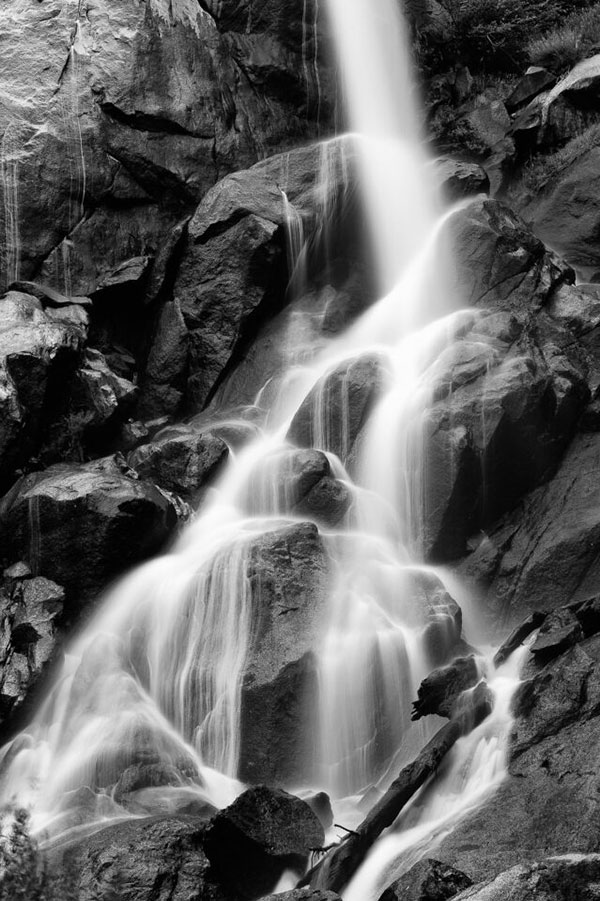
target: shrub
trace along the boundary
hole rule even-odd
[[[580,61],[594,54],[600,46],[600,3],[595,3],[591,8],[572,12],[561,25],[530,41],[527,49],[528,59],[531,64],[547,67],[558,74],[567,70]]]
[[[29,818],[26,811],[18,810],[12,815],[9,823],[2,821],[2,833],[0,837],[0,901],[76,901],[78,895],[75,876],[69,871],[50,872],[46,862],[39,850],[36,842],[31,836],[29,830]]]
[[[445,4],[453,21],[453,52],[472,68],[502,71],[518,71],[527,59],[528,43],[532,35],[540,36],[542,28],[548,29],[564,23],[565,17],[575,9],[589,8],[592,0],[518,0],[446,0]]]
[[[565,168],[573,163],[591,149],[600,146],[600,123],[591,126],[579,135],[574,138],[560,150],[550,155],[536,157],[523,169],[523,181],[527,187],[536,192],[542,190],[552,179],[560,174]]]

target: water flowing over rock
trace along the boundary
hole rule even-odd
[[[65,586],[69,613],[76,614],[113,579],[128,567],[160,550],[172,535],[178,521],[177,510],[172,500],[150,483],[138,480],[119,458],[114,457],[79,466],[57,465],[39,473],[33,473],[20,479],[0,503],[0,525],[4,554],[9,556],[26,549],[28,563],[35,575],[41,574]]]

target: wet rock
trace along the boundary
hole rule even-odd
[[[380,897],[379,901],[446,901],[473,884],[471,879],[464,873],[445,863],[430,858],[421,861],[413,866],[405,874],[390,885]]]
[[[138,472],[143,479],[148,479],[167,491],[176,493],[187,501],[196,502],[202,490],[213,479],[228,457],[228,448],[223,440],[210,432],[196,433],[189,429],[181,434],[165,435],[158,434],[150,444],[140,445],[128,458],[129,465]]]
[[[96,349],[87,348],[77,374],[83,404],[90,414],[90,427],[97,429],[102,428],[118,417],[124,420],[132,409],[137,397],[137,387],[126,379],[119,376],[112,371],[104,355]]]
[[[158,0],[148,7],[132,7],[117,14],[110,0],[103,0],[84,16],[54,0],[27,10],[18,5],[7,12],[4,23],[8,49],[3,57],[0,74],[7,89],[2,100],[2,119],[6,124],[3,154],[7,165],[18,174],[18,234],[11,233],[10,207],[2,215],[2,233],[8,232],[6,280],[36,278],[69,294],[88,295],[109,284],[136,284],[147,276],[152,283],[154,262],[159,260],[164,239],[186,211],[190,211],[222,173],[251,165],[258,158],[317,135],[317,117],[323,127],[332,110],[333,86],[326,61],[317,54],[320,43],[316,26],[305,33],[305,51],[312,45],[320,79],[311,65],[306,75],[302,54],[303,14],[316,21],[314,12],[295,2],[284,9],[268,4],[246,29],[231,31],[196,2],[181,0],[170,6]]]
[[[243,677],[239,778],[247,782],[264,782],[277,785],[298,785],[307,776],[312,758],[312,718],[311,701],[317,694],[317,665],[316,652],[324,626],[327,611],[328,557],[317,529],[312,523],[298,523],[263,535],[255,541],[251,551],[247,570],[253,608],[254,639]]]
[[[44,432],[44,427],[56,414],[57,399],[67,390],[87,333],[87,314],[82,313],[83,320],[77,325],[67,319],[55,318],[44,310],[41,301],[30,295],[12,291],[0,299],[0,464],[5,482],[16,466],[39,448]]]
[[[455,291],[463,304],[497,310],[539,309],[549,297],[553,289],[564,282],[574,280],[572,271],[551,254],[518,216],[499,201],[478,197],[467,207],[456,212],[451,218],[449,224],[450,241],[455,255]],[[545,239],[553,248],[556,242]]]
[[[156,817],[138,820],[134,819],[108,828],[73,843],[63,852],[53,852],[50,865],[53,869],[77,874],[76,880],[77,898],[83,901],[111,901],[117,892],[122,901],[148,901],[160,897],[168,901],[224,901],[228,897],[215,879],[214,870],[203,850],[203,822],[193,818]]]
[[[514,629],[504,641],[494,656],[494,666],[497,667],[501,666],[545,620],[546,615],[540,611],[535,611],[518,626]]]
[[[0,503],[0,529],[4,553],[24,555],[35,574],[40,573],[64,586],[67,593],[67,609],[72,614],[78,611],[113,579],[127,568],[159,551],[172,534],[177,524],[177,511],[171,499],[148,482],[140,481],[119,457],[109,457],[88,464],[76,465],[60,464],[21,478]]]
[[[352,499],[349,488],[334,477],[329,460],[323,452],[311,450],[300,450],[288,448],[270,455],[256,466],[249,479],[246,504],[249,511],[254,514],[290,513],[302,517],[307,517],[330,526],[336,525],[348,510]]]
[[[30,706],[35,689],[40,685],[56,653],[58,642],[57,620],[63,612],[65,592],[61,586],[43,577],[33,577],[25,564],[21,563],[6,569],[0,591],[0,722],[4,724],[14,716],[23,714],[26,705]]]
[[[526,72],[505,102],[508,111],[512,113],[529,103],[538,95],[553,88],[556,83],[557,79],[555,75],[542,67],[532,66]]]
[[[463,162],[449,158],[440,158],[435,161],[436,174],[445,194],[450,201],[456,202],[472,195],[489,192],[490,186],[489,179],[484,169],[477,164]]]
[[[456,897],[458,901],[505,901],[509,898],[513,901],[528,901],[536,896],[545,901],[563,901],[569,897],[578,901],[593,901],[597,895],[597,887],[600,874],[600,855],[595,854],[583,855],[573,854],[550,858],[542,861],[514,867],[482,885],[478,885],[466,890]]]
[[[416,577],[416,588],[423,593],[420,604],[425,623],[422,640],[431,665],[438,666],[449,660],[459,649],[462,632],[462,611],[460,607],[448,592],[443,584],[436,576],[422,572]]]
[[[386,381],[386,371],[381,359],[376,356],[362,356],[342,363],[323,377],[308,394],[294,416],[287,435],[288,440],[301,447],[314,447],[335,453],[343,463],[350,461],[361,432],[377,401],[381,397]]]
[[[300,875],[304,871],[311,848],[322,847],[324,840],[323,827],[308,805],[296,797],[280,790],[257,786],[246,791],[230,806],[216,815],[207,828],[204,839],[204,847],[213,867],[224,887],[235,896],[247,899],[257,898],[274,887],[283,872],[291,869]],[[233,858],[236,862],[235,868],[230,864]]]
[[[449,665],[434,671],[425,678],[418,689],[418,700],[413,703],[413,710],[412,719],[417,720],[427,715],[434,714],[450,718],[460,696],[465,691],[476,686],[480,682],[482,675],[480,666],[476,658],[472,655],[454,661]]]

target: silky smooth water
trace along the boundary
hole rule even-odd
[[[322,145],[323,199],[333,168],[346,170],[348,145],[356,158],[382,297],[340,337],[314,343],[305,323],[285,340],[286,358],[281,370],[259,394],[248,425],[248,441],[233,453],[220,479],[170,553],[137,569],[109,592],[97,614],[70,646],[65,664],[30,727],[2,752],[1,800],[31,807],[35,828],[55,841],[120,818],[179,809],[182,803],[223,806],[244,788],[239,782],[242,678],[257,636],[248,575],[255,541],[293,520],[282,482],[291,447],[285,436],[300,406],[309,403],[312,445],[327,454],[334,476],[346,484],[353,502],[337,527],[321,528],[330,563],[327,622],[318,646],[319,688],[312,700],[315,755],[306,762],[305,786],[329,791],[351,827],[437,728],[435,720],[411,724],[410,709],[419,684],[432,665],[426,640],[428,592],[441,590],[438,575],[422,564],[424,421],[438,383],[440,357],[478,318],[448,293],[441,239],[449,213],[439,210],[419,130],[403,26],[395,0],[328,0],[328,12],[336,42],[352,136]],[[483,782],[498,783],[504,771],[503,752],[510,717],[507,699],[515,678],[498,673],[492,684],[499,700],[493,717],[455,748],[442,784],[410,811],[410,836],[386,838],[358,875],[348,897],[371,897],[389,872],[397,873],[483,797]],[[307,281],[305,225],[287,198],[284,178],[281,201],[286,222],[292,293],[302,292]],[[170,783],[139,792],[134,810],[124,806],[121,776],[132,764],[158,760],[172,773]],[[352,379],[367,359],[378,371],[379,392],[356,441],[351,422]],[[322,200],[317,219],[327,220],[327,202]]]

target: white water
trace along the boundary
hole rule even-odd
[[[328,622],[320,647],[319,695],[313,699],[317,736],[314,760],[307,761],[306,785],[330,790],[350,827],[388,784],[400,766],[415,755],[437,725],[428,721],[410,725],[410,708],[419,683],[432,666],[424,635],[431,620],[427,605],[442,592],[434,574],[421,565],[423,417],[434,393],[439,356],[475,322],[476,314],[462,310],[445,292],[443,257],[438,246],[446,217],[438,213],[420,140],[401,21],[394,0],[329,0],[329,14],[335,31],[373,246],[383,297],[343,335],[320,349],[291,341],[287,370],[259,399],[274,398],[254,438],[232,458],[218,485],[171,553],[140,568],[116,586],[70,649],[63,671],[28,731],[3,751],[1,797],[31,807],[36,828],[56,839],[126,816],[181,809],[181,803],[223,806],[239,792],[241,684],[255,641],[255,599],[248,576],[256,541],[291,519],[280,481],[290,447],[284,436],[304,399],[310,398],[313,445],[327,453],[335,476],[349,485],[354,503],[338,527],[323,531],[331,563]],[[493,718],[456,748],[441,787],[412,808],[409,834],[385,839],[357,877],[348,897],[375,892],[385,875],[402,868],[483,797],[482,784],[502,779],[511,679],[494,679],[499,699]],[[380,364],[382,388],[358,443],[352,433],[349,394],[353,376],[367,357]],[[304,226],[283,193],[293,290],[301,290],[306,282]],[[121,776],[139,763],[169,766],[172,783],[132,792],[134,802],[124,803]],[[323,148],[323,172],[340,165],[330,142]],[[333,400],[343,413],[334,420]]]

